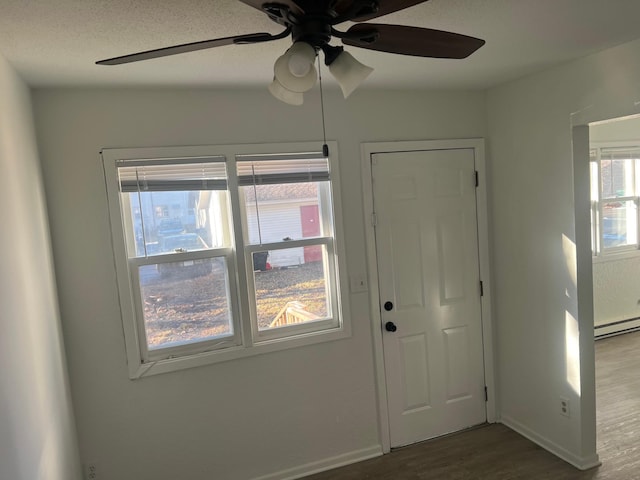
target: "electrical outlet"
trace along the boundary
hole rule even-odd
[[[560,397],[560,414],[566,417],[570,417],[570,404],[569,399],[568,399],[564,397]]]
[[[85,468],[85,476],[86,480],[98,480],[97,472],[97,468],[95,464],[87,464]]]

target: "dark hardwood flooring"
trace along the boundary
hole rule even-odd
[[[489,425],[399,449],[387,455],[307,477],[307,480],[513,480],[519,479],[544,480],[640,480],[640,332],[636,332],[596,341],[596,367],[598,434],[598,451],[602,466],[586,471],[580,471],[501,424]]]

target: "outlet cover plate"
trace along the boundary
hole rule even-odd
[[[350,275],[350,289],[351,293],[355,293],[366,292],[368,289],[367,279],[365,275],[361,274]]]

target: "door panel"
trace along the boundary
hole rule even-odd
[[[427,344],[425,336],[421,334],[400,339],[400,345],[402,360],[402,371],[405,403],[403,412],[428,407],[430,403],[428,370],[424,368],[413,368],[414,364],[423,367],[427,364]]]
[[[423,282],[424,276],[421,265],[411,259],[421,257],[421,233],[418,225],[409,223],[399,228],[395,228],[390,231],[391,254],[393,258],[393,269],[394,287],[396,299],[396,308],[400,310],[425,306],[423,297],[424,287]]]
[[[397,326],[397,332],[384,331],[383,342],[391,441],[393,448],[462,429],[485,421],[484,376],[476,208],[474,173],[474,154],[472,148],[379,154],[372,155],[374,207],[378,221],[375,228],[380,297],[383,304],[388,301],[393,303],[392,310],[381,309],[383,323],[392,322]]]
[[[443,330],[444,338],[445,354],[446,362],[447,402],[468,398],[471,392],[468,350],[468,327],[464,326],[447,329]]]
[[[456,213],[449,215],[438,215],[436,222],[438,257],[438,263],[441,298],[441,304],[454,303],[465,299],[465,280],[466,276],[464,251],[465,235],[465,220],[462,214]]]

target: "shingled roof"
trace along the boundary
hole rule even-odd
[[[316,199],[318,196],[318,192],[317,183],[311,182],[305,182],[303,183],[275,184],[273,185],[261,185],[251,186],[241,187],[245,195],[245,201],[250,202],[255,202],[257,193],[257,201],[264,201],[291,200]]]

